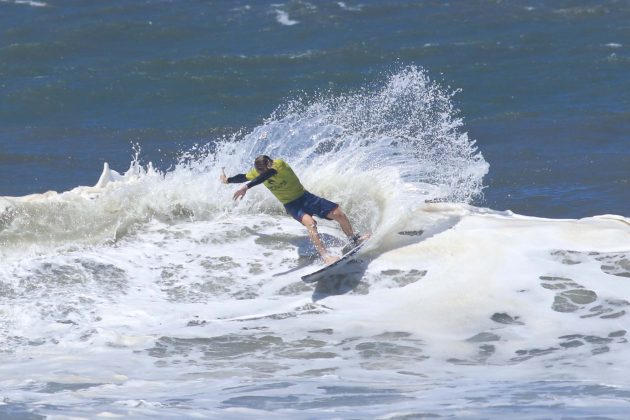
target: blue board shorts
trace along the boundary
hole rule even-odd
[[[305,214],[314,215],[323,218],[328,219],[326,216],[338,207],[338,204],[317,196],[307,191],[301,196],[301,197],[284,205],[287,212],[289,214],[299,222],[301,223],[302,219]]]

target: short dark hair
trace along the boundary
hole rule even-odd
[[[262,166],[267,167],[272,160],[269,156],[265,155],[260,155],[256,157],[254,163],[255,166]]]

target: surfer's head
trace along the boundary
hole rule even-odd
[[[254,166],[256,170],[257,171],[261,174],[265,172],[269,169],[271,169],[271,167],[273,163],[273,161],[269,156],[265,155],[260,155],[255,159],[254,164]]]

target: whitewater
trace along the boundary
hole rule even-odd
[[[466,132],[452,100],[456,92],[441,87],[420,68],[409,67],[390,74],[385,83],[342,95],[325,93],[286,102],[257,127],[185,150],[174,167],[162,171],[143,159],[139,149],[128,169],[104,167],[94,186],[80,186],[68,191],[0,198],[0,418],[260,418],[422,418],[426,417],[497,418],[590,417],[623,418],[630,407],[630,351],[627,335],[630,300],[630,219],[620,215],[596,215],[578,220],[537,218],[473,205],[483,200],[483,178],[491,168]],[[289,161],[307,189],[341,204],[357,231],[373,234],[369,243],[345,272],[311,286],[299,278],[321,266],[306,232],[262,186],[251,190],[241,202],[231,201],[235,186],[217,182],[223,166],[228,173],[246,172],[260,153]],[[335,223],[320,220],[320,233],[333,252],[340,253],[346,239]]]

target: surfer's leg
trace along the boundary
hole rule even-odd
[[[317,228],[317,223],[310,214],[304,214],[301,219],[301,223],[305,226],[309,234],[311,240],[315,246],[325,264],[329,264],[337,260],[338,258],[328,255],[327,251],[318,233]]]
[[[326,215],[326,218],[336,221],[340,226],[342,230],[348,238],[352,238],[355,236],[350,222],[345,214],[342,209],[338,206],[333,210]]]
[[[339,206],[329,213],[326,218],[337,221],[343,231],[347,236],[351,243],[356,246],[368,239],[370,236],[369,234],[363,235],[359,234],[355,234],[351,225],[347,217]]]

